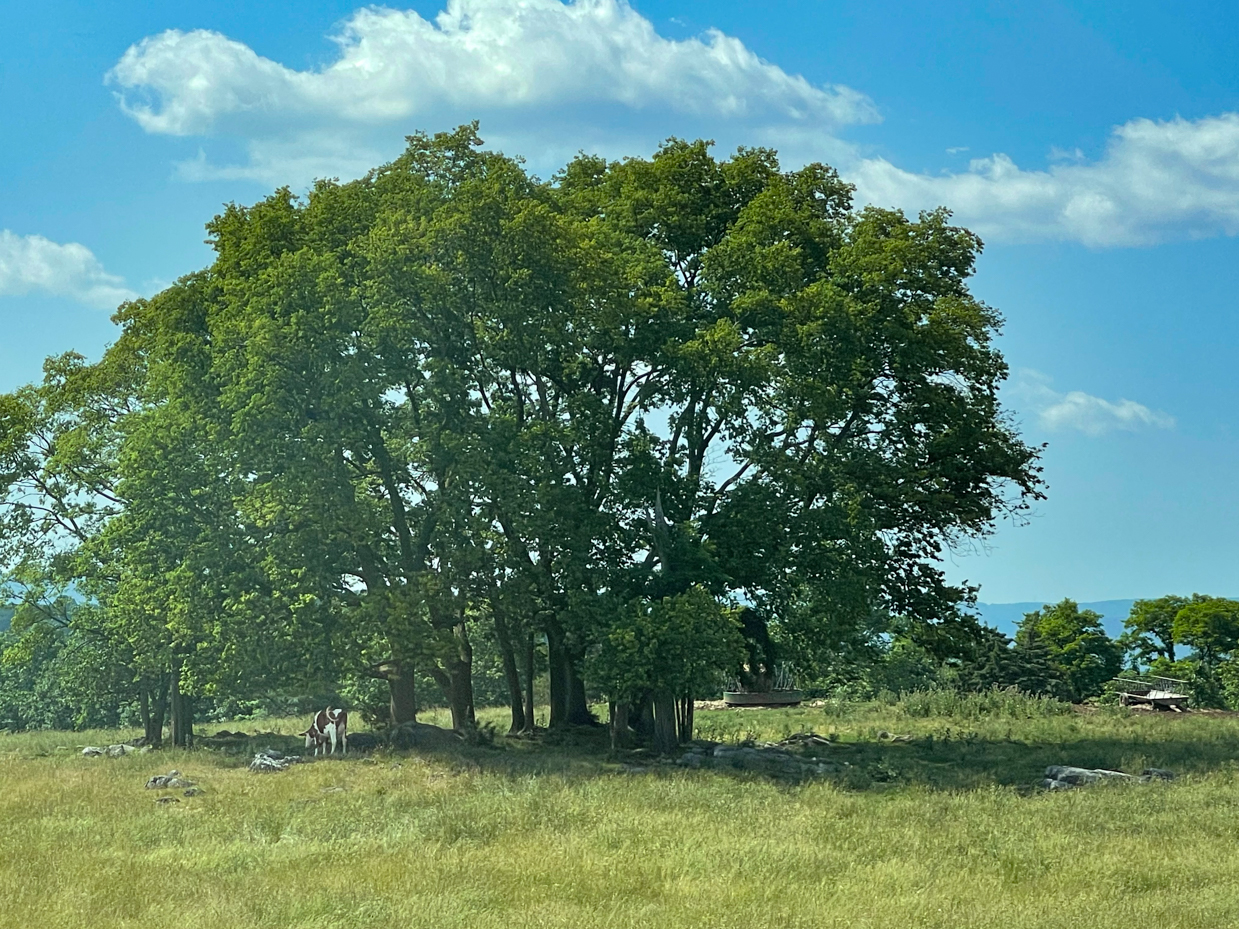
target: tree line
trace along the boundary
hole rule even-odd
[[[1185,690],[1195,706],[1239,710],[1239,600],[1197,594],[1136,600],[1117,639],[1106,634],[1100,613],[1080,608],[1075,600],[1065,599],[1024,615],[1013,638],[987,626],[975,629],[967,646],[944,659],[897,631],[848,684],[863,696],[947,687],[976,691],[1005,687],[1076,703],[1098,698],[1113,699],[1122,688],[1120,679],[1148,681],[1157,677],[1174,679],[1173,688]]]
[[[994,343],[1002,318],[967,289],[981,243],[940,209],[917,216],[852,204],[852,189],[824,164],[785,171],[772,150],[751,148],[717,159],[706,142],[668,141],[650,159],[579,156],[545,182],[515,159],[483,148],[474,124],[446,134],[411,136],[401,157],[353,182],[320,181],[302,198],[284,188],[252,206],[229,205],[206,226],[215,260],[156,295],[117,310],[118,338],[96,364],[73,353],[47,360],[44,380],[0,397],[0,563],[15,617],[3,664],[15,674],[55,650],[65,687],[137,709],[150,740],[190,741],[196,702],[312,688],[382,695],[390,723],[414,720],[421,687],[434,686],[461,732],[475,729],[475,651],[492,656],[517,732],[534,728],[535,679],[547,681],[550,727],[595,723],[591,702],[605,700],[616,745],[638,737],[664,749],[691,735],[693,697],[715,692],[724,678],[766,676],[779,661],[809,676],[839,673],[901,630],[936,656],[973,648],[979,632],[960,610],[974,591],[947,583],[936,561],[946,547],[989,532],[999,516],[1018,515],[1043,495],[1037,449],[1024,442],[997,401],[1007,368]]]

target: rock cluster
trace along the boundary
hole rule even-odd
[[[104,747],[94,746],[85,746],[82,750],[81,755],[89,757],[119,757],[136,752],[145,752],[150,750],[148,746],[140,745],[133,743],[119,743]]]
[[[145,789],[181,789],[194,787],[194,782],[182,776],[178,770],[173,770],[165,775],[156,775],[149,778],[145,785]]]
[[[722,768],[750,772],[781,779],[800,780],[835,774],[849,767],[848,763],[820,757],[814,754],[802,754],[791,751],[791,747],[810,749],[829,746],[829,741],[812,733],[805,733],[779,743],[746,742],[735,745],[708,743],[696,743],[675,762],[680,766],[692,768]]]
[[[1046,770],[1042,786],[1051,790],[1068,789],[1105,782],[1124,782],[1147,783],[1154,780],[1170,780],[1174,778],[1174,774],[1168,770],[1155,768],[1146,768],[1138,776],[1119,771],[1104,769],[1090,769],[1070,766],[1050,765]]]
[[[276,750],[267,748],[256,753],[249,765],[249,771],[257,773],[272,773],[286,770],[291,765],[302,761],[301,756],[293,755],[286,755]]]

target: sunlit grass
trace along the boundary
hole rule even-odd
[[[647,764],[636,774],[579,750],[497,739],[497,746],[432,757],[379,754],[298,766],[275,776],[249,774],[241,757],[207,749],[84,759],[79,746],[116,741],[118,733],[32,733],[0,738],[0,926],[46,927],[682,927],[1124,927],[1218,927],[1239,924],[1239,772],[1239,720],[1232,717],[1168,717],[1116,712],[1016,719],[908,715],[897,706],[842,704],[771,711],[701,711],[698,728],[717,737],[771,739],[805,729],[833,735],[853,774],[800,787],[743,776]],[[1173,782],[1049,794],[1029,789],[1047,763],[1169,766],[1185,775]],[[142,786],[149,775],[179,768],[206,789],[204,795],[161,806]],[[260,721],[215,726],[292,735],[301,721]],[[483,716],[502,725],[502,710]]]

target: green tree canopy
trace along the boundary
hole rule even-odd
[[[1031,648],[1038,642],[1046,648],[1051,665],[1063,681],[1066,697],[1077,702],[1099,694],[1103,685],[1118,673],[1122,665],[1122,648],[1107,636],[1101,624],[1102,615],[1090,610],[1080,610],[1075,600],[1065,599],[1057,603],[1025,615],[1019,626],[1016,638],[1017,646]]]
[[[1120,641],[1133,652],[1138,662],[1145,663],[1160,657],[1172,662],[1176,660],[1176,639],[1173,627],[1176,616],[1191,601],[1186,597],[1168,595],[1155,599],[1136,600],[1124,622],[1126,632]]]
[[[389,681],[395,720],[412,716],[412,671],[427,671],[444,690],[458,728],[472,726],[472,640],[494,634],[518,706],[518,646],[529,677],[535,640],[546,641],[552,724],[588,721],[585,673],[610,696],[649,706],[657,694],[683,700],[731,660],[732,609],[748,603],[794,661],[827,662],[867,645],[877,616],[895,614],[924,629],[950,621],[969,590],[948,584],[935,560],[954,541],[982,534],[1041,495],[1038,454],[1013,431],[997,400],[1007,368],[994,343],[1002,320],[967,288],[982,243],[940,209],[912,219],[897,211],[852,208],[851,188],[823,164],[785,172],[771,150],[746,148],[719,160],[705,142],[668,141],[651,159],[576,158],[548,183],[531,177],[517,160],[483,150],[474,125],[447,134],[412,136],[402,157],[351,183],[319,182],[304,199],[283,190],[252,206],[230,205],[209,224],[213,264],[118,314],[124,331],[94,376],[131,383],[109,458],[118,510],[87,534],[92,558],[108,565],[110,616],[141,657],[199,693],[235,680],[368,674]]]
[[[1192,600],[1180,609],[1173,619],[1172,630],[1175,639],[1192,648],[1200,662],[1207,666],[1212,666],[1239,647],[1239,600],[1193,595]]]

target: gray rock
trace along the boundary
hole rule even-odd
[[[286,770],[289,766],[302,760],[300,756],[286,756],[281,753],[263,750],[255,754],[249,765],[249,771],[257,773],[273,773]]]
[[[1092,784],[1104,780],[1132,780],[1134,776],[1122,772],[1106,769],[1090,769],[1068,766],[1053,765],[1046,768],[1046,778],[1065,782],[1072,785]]]
[[[196,787],[190,787],[184,791],[182,796],[189,797],[201,796],[204,792],[202,788]]]
[[[94,746],[87,746],[82,749],[81,755],[91,757],[103,756],[105,753],[105,748]]]
[[[177,770],[173,770],[165,775],[156,775],[149,778],[145,785],[145,789],[166,789],[181,786],[192,786],[192,782],[182,781],[180,777],[181,773]],[[176,780],[179,783],[171,783]]]
[[[1105,782],[1134,782],[1147,779],[1117,771],[1106,769],[1089,769],[1070,766],[1052,765],[1046,768],[1044,781],[1040,782],[1044,788],[1052,790],[1065,789]]]
[[[1141,773],[1141,780],[1174,780],[1175,774],[1169,770],[1157,768],[1146,768]]]

